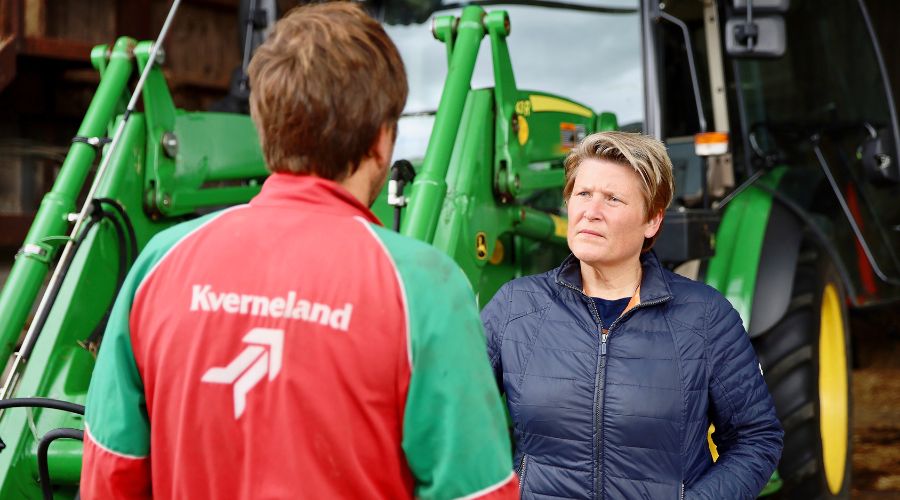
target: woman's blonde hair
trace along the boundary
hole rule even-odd
[[[641,180],[641,187],[646,209],[647,222],[655,215],[666,210],[672,201],[674,186],[672,163],[662,142],[652,137],[637,133],[611,131],[591,134],[570,151],[565,161],[565,175],[564,198],[568,200],[572,192],[577,170],[583,161],[587,159],[605,160],[633,168]],[[660,231],[654,237],[645,239],[643,251],[650,250]]]

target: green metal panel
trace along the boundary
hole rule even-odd
[[[741,316],[745,328],[749,327],[758,269],[762,247],[772,203],[771,195],[762,190],[750,187],[734,199],[726,208],[716,236],[714,257],[710,259],[705,282],[720,291],[731,303]],[[760,178],[757,182],[775,189],[787,168],[779,167]]]
[[[145,206],[164,215],[176,215],[167,210],[171,203],[171,194],[165,190],[171,183],[171,179],[175,174],[175,160],[165,153],[162,144],[163,136],[168,132],[173,132],[175,125],[176,109],[161,69],[157,64],[149,71],[142,94],[147,132],[146,146],[145,197]],[[148,62],[152,47],[152,41],[145,41],[136,45],[134,53],[139,72],[143,72]]]
[[[524,119],[528,140],[524,146],[527,158],[532,162],[562,160],[577,141],[595,130],[595,123],[599,120],[594,112],[586,106],[557,95],[541,92],[523,90],[519,95],[517,106],[520,112],[520,122]]]
[[[492,131],[492,92],[488,90],[470,91],[462,116],[460,132],[457,137],[447,175],[448,191],[441,210],[433,242],[434,246],[451,256],[461,267],[471,282],[477,282],[477,276],[493,248],[493,242],[504,227],[503,214],[485,202],[492,199],[491,159]],[[486,255],[480,259],[476,256],[476,232],[485,233]]]
[[[403,219],[402,233],[426,242],[432,241],[443,201],[447,190],[446,177],[452,151],[459,129],[465,101],[469,91],[479,47],[484,34],[482,19],[484,12],[480,7],[472,6],[464,8],[458,27],[447,77],[422,167],[411,189],[408,216]]]
[[[169,215],[192,213],[203,207],[230,205],[246,202],[260,191],[262,180],[268,175],[262,155],[255,128],[249,116],[223,113],[179,112],[175,120],[173,137],[177,140],[177,151],[173,170],[157,177],[158,191],[162,193],[165,211]]]
[[[492,163],[494,122],[493,117],[493,93],[490,89],[470,92],[463,115],[461,132],[457,138],[447,177],[447,183],[450,188],[446,196],[435,233],[433,245],[450,255],[462,269],[473,286],[482,303],[491,297],[501,285],[516,275],[516,263],[509,252],[501,257],[497,250],[498,241],[513,228],[514,208],[495,204],[493,192]]]
[[[48,469],[51,473],[51,478],[54,485],[69,485],[74,488],[79,484],[81,470],[83,446],[81,441],[70,439],[60,439],[55,441],[49,446],[47,455]],[[35,455],[27,457],[29,464],[32,468],[32,477],[38,477],[38,468],[36,450]]]
[[[760,493],[758,497],[765,497],[773,494],[779,491],[783,485],[783,481],[780,476],[777,470],[776,470],[771,477],[769,481]]]

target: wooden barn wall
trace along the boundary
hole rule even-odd
[[[171,4],[171,0],[0,0],[0,64],[0,85],[0,244],[0,248],[20,244],[43,194],[49,189],[99,81],[89,61],[90,50],[94,45],[113,42],[124,34],[144,41],[156,37]],[[164,69],[177,107],[191,110],[203,110],[226,95],[232,71],[240,64],[237,17],[239,0],[183,0],[164,47],[167,55]],[[15,48],[11,60],[6,46]]]

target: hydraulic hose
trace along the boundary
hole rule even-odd
[[[77,251],[93,227],[103,220],[109,220],[115,232],[119,248],[119,265],[116,292],[120,289],[129,268],[137,253],[137,246],[136,237],[133,226],[124,209],[117,201],[107,198],[100,198],[93,201],[91,205],[90,218],[73,243],[73,249]],[[29,358],[36,344],[37,336],[26,340],[20,351],[25,359]],[[42,330],[49,316],[50,309],[46,309],[42,314],[35,317],[34,322],[38,331]],[[56,299],[60,291],[62,280],[59,280],[54,288],[50,292],[49,297],[52,304]],[[64,277],[67,273],[72,261],[70,260],[59,264],[66,266],[61,270]],[[103,205],[113,206],[113,211],[109,212],[103,209]],[[96,337],[93,332],[89,338]],[[106,323],[102,320],[101,325]],[[104,318],[108,318],[108,314]]]
[[[44,500],[53,500],[53,493],[47,456],[49,447],[52,442],[58,439],[74,439],[83,441],[85,433],[81,430],[69,428],[57,428],[49,431],[40,439],[37,450],[37,455],[39,480]]]
[[[96,201],[106,205],[110,205],[122,220],[127,231],[130,244],[129,248],[132,262],[137,256],[138,252],[137,239],[135,230],[133,224],[124,207],[117,200],[110,198],[96,198]]]
[[[32,398],[12,398],[0,400],[0,410],[4,410],[9,408],[28,407],[36,407],[54,409],[84,415],[85,410],[84,406],[69,402],[48,398],[30,397]],[[5,443],[0,438],[0,452],[6,447]]]
[[[16,408],[21,407],[36,407],[54,409],[84,415],[85,406],[65,401],[48,398],[31,397],[29,398],[11,398],[0,401],[0,409]]]

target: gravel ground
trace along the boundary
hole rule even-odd
[[[872,368],[855,370],[853,384],[854,389],[853,484],[856,493],[871,492],[892,492],[894,498],[900,498],[900,369]],[[880,496],[871,498],[886,498]]]
[[[887,499],[900,499],[900,307],[888,309],[858,312],[851,315],[851,330],[854,336],[855,361],[858,367],[853,374],[853,498],[865,500]]]

